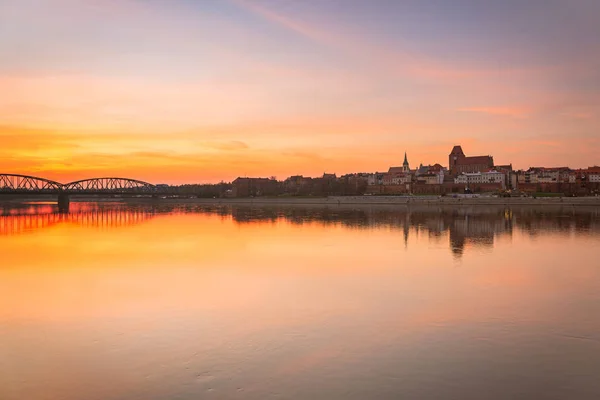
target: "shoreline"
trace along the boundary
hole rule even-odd
[[[332,196],[320,198],[259,198],[200,198],[184,199],[180,198],[166,199],[118,199],[129,202],[135,202],[141,200],[145,202],[155,202],[168,204],[177,203],[200,204],[243,205],[300,205],[304,206],[309,205],[333,206],[342,205],[373,205],[408,206],[412,205],[459,206],[516,205],[544,206],[548,205],[600,207],[600,197],[559,198],[555,197],[541,198],[496,198],[492,197],[458,198],[429,196],[425,197],[403,196]]]
[[[494,205],[509,206],[513,205],[532,206],[571,206],[600,207],[600,196],[590,197],[554,197],[524,198],[476,197],[464,197],[460,198],[431,196],[338,196],[306,198],[289,197],[285,198],[280,197],[276,198],[263,197],[251,198],[138,198],[125,197],[123,198],[101,197],[72,196],[71,202],[114,202],[137,203],[170,204],[240,205],[248,205],[267,206],[271,205],[292,206],[296,205],[301,206],[317,205],[322,206],[336,206],[341,205],[364,206],[376,205],[401,206],[419,205],[432,206],[487,206]],[[57,198],[50,196],[4,198],[0,195],[0,203],[47,202],[54,202]]]

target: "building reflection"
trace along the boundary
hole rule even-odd
[[[411,235],[427,234],[429,240],[442,241],[447,237],[449,249],[460,258],[468,247],[479,248],[492,248],[499,238],[511,238],[515,229],[531,236],[551,233],[568,235],[573,234],[600,234],[600,211],[594,208],[548,207],[541,210],[530,207],[495,207],[439,208],[435,207],[397,208],[378,208],[374,207],[354,208],[339,207],[335,208],[235,207],[223,207],[218,211],[229,210],[234,221],[241,224],[272,222],[282,219],[294,224],[317,223],[324,225],[338,225],[353,229],[389,228],[402,231],[405,246],[407,246]],[[206,208],[203,212],[215,212]]]
[[[324,226],[338,226],[348,229],[388,229],[402,232],[403,246],[408,246],[412,237],[427,235],[429,241],[443,244],[446,240],[449,248],[456,257],[461,257],[468,248],[492,248],[500,238],[511,238],[515,230],[533,237],[541,234],[578,235],[600,235],[600,211],[594,207],[554,207],[536,208],[523,206],[517,207],[388,207],[367,206],[363,207],[341,206],[328,207],[316,206],[280,206],[260,207],[223,205],[181,204],[73,203],[69,213],[60,213],[54,204],[27,204],[0,206],[0,235],[15,235],[39,230],[59,224],[69,223],[88,228],[115,229],[144,223],[160,214],[209,214],[241,225],[250,224],[273,224],[283,221],[294,225],[313,224]]]
[[[502,236],[512,236],[513,231],[512,218],[484,218],[466,215],[464,218],[454,220],[449,230],[449,237],[451,250],[455,255],[460,256],[464,253],[465,246],[469,245],[477,247],[493,247],[496,238]]]

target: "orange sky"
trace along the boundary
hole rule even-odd
[[[26,1],[10,0],[0,3],[0,120],[0,172],[31,174],[66,182],[79,178],[114,175],[162,183],[233,181],[237,176],[275,176],[281,179],[293,174],[313,176],[328,172],[375,172],[401,163],[406,150],[411,166],[438,162],[446,166],[448,153],[454,144],[461,144],[467,155],[492,154],[497,164],[513,163],[516,168],[566,165],[576,168],[599,164],[600,58],[597,51],[600,30],[591,15],[600,7],[583,0],[545,7],[486,2],[475,8],[460,0],[453,7],[428,1],[422,4],[349,1],[342,12],[330,1],[291,2],[232,0],[145,2],[134,0],[51,0],[32,6]]]

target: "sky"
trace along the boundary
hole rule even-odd
[[[600,164],[600,2],[596,0],[147,0],[0,0],[0,172],[40,176],[65,182],[89,177],[120,176],[160,183],[211,183],[243,176],[317,176],[323,173],[379,172],[401,164],[406,150],[411,167],[438,162],[446,166],[452,145],[460,144],[467,155],[492,155],[497,164],[512,163],[515,168],[566,166],[581,168]]]

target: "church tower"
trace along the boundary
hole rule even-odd
[[[409,164],[407,159],[407,155],[405,151],[405,155],[403,165],[403,172],[405,173],[409,173],[410,171]]]
[[[460,145],[455,145],[452,150],[449,156],[449,169],[452,175],[456,173],[456,165],[461,163],[461,162],[465,157],[465,155]]]

